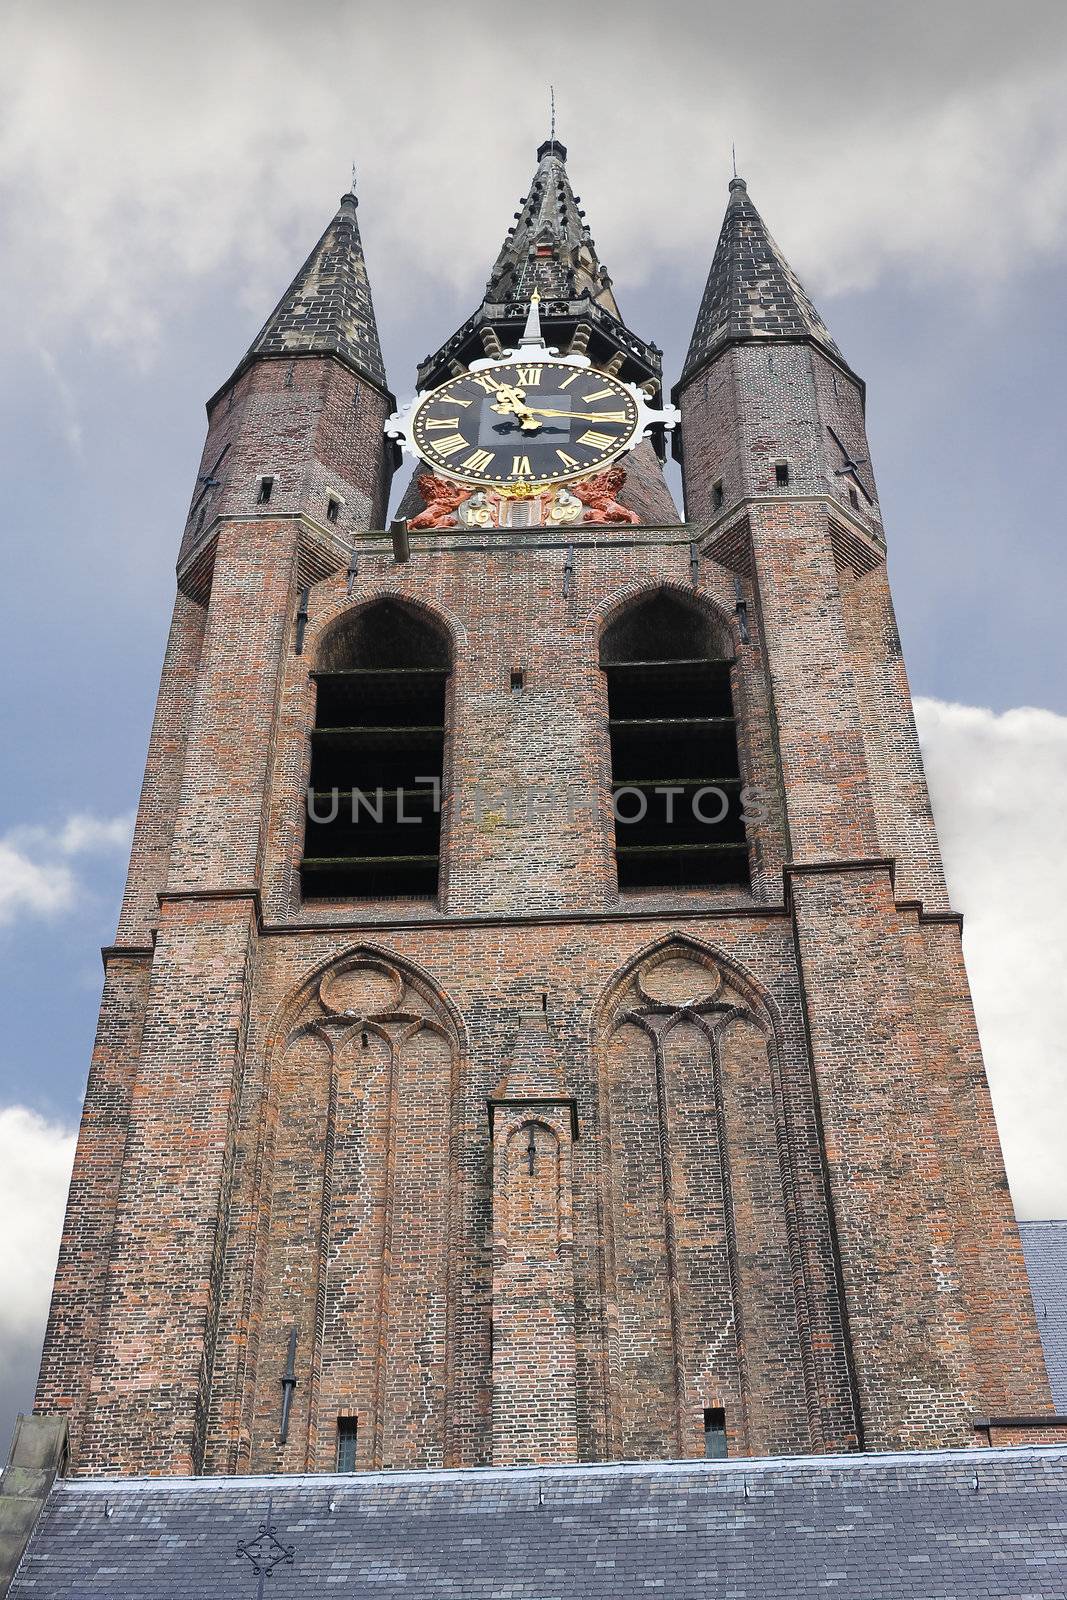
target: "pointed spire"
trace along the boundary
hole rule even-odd
[[[662,372],[661,352],[635,335],[622,321],[610,278],[599,257],[578,196],[574,194],[566,168],[567,148],[556,136],[554,123],[548,139],[537,149],[537,165],[528,194],[523,197],[493,267],[480,305],[454,335],[421,363],[417,375],[420,389],[439,384],[458,366],[514,346],[521,340],[533,292],[540,294],[539,319],[548,346],[585,352],[597,364],[617,363],[613,369],[630,381],[651,385],[650,393],[659,394]]]
[[[358,201],[351,190],[342,197],[338,211],[249,350],[248,357],[333,353],[350,364],[372,383],[385,391],[387,383],[356,212]]]
[[[598,259],[592,237],[566,171],[567,148],[555,137],[554,123],[550,137],[537,149],[537,167],[528,195],[524,197],[493,268],[486,291],[485,303],[494,304],[517,299],[528,301],[535,287],[544,299],[573,301],[585,294],[615,317],[620,316],[608,275]]]
[[[694,329],[681,381],[684,385],[722,345],[738,341],[769,339],[809,340],[822,346],[836,360],[844,362],[843,356],[750,199],[744,179],[735,175],[729,183],[730,197]]]

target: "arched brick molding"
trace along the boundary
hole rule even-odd
[[[460,1049],[459,1028],[449,1004],[425,977],[382,951],[360,947],[319,971],[289,1004],[273,1040],[262,1195],[266,1213],[251,1464],[253,1471],[331,1470],[335,1463],[337,1418],[358,1417],[358,1467],[413,1467],[444,1465],[447,1449],[449,1401],[445,1380],[449,1324],[453,1141],[451,1124]],[[288,1440],[279,1439],[282,1378],[294,1327],[297,1357]]]
[[[776,1031],[771,1006],[749,979],[715,950],[677,937],[644,952],[613,984],[601,1009],[597,1041],[603,1140],[609,1448],[613,1457],[670,1457],[702,1454],[704,1409],[723,1406],[733,1454],[768,1454],[811,1449],[802,1310],[798,1305],[793,1268],[796,1245],[777,1073]]]

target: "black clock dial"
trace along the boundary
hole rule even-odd
[[[459,375],[434,391],[415,411],[411,439],[420,456],[438,473],[460,481],[483,485],[563,482],[597,471],[633,444],[638,426],[638,405],[624,384],[602,373],[557,363],[532,361],[501,364],[482,372]]]

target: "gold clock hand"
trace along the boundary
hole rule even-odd
[[[492,404],[492,409],[501,415],[518,417],[520,429],[524,431],[533,431],[542,426],[532,414],[530,408],[523,403],[521,397],[525,391],[514,389],[503,388],[499,391],[501,398]]]
[[[605,420],[605,413],[592,413],[575,410],[567,410],[552,408],[544,408],[533,406],[524,406],[524,410],[543,416],[565,416],[576,417],[586,420],[601,421]]]

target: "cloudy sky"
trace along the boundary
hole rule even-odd
[[[7,779],[0,794],[0,1218],[0,1452],[14,1411],[28,1406],[101,979],[97,946],[111,939],[173,588],[173,561],[203,438],[203,402],[226,378],[359,168],[360,216],[392,388],[406,396],[416,362],[473,308],[547,129],[547,84],[554,81],[570,171],[630,325],[665,348],[668,376],[677,377],[726,197],[732,141],[752,195],[869,390],[870,433],[891,547],[890,567],[955,900],[968,918],[966,946],[1016,1203],[1023,1216],[1067,1215],[1065,1023],[1067,699],[1064,689],[1064,421],[1067,414],[1067,7],[1042,0],[734,3],[434,4],[163,4],[7,0],[0,26],[0,393],[5,571],[0,683]]]

